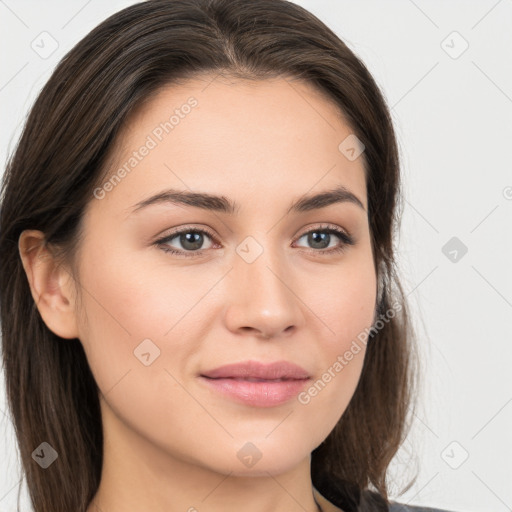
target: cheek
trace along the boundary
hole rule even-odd
[[[84,256],[80,274],[82,285],[82,309],[84,313],[80,326],[80,338],[86,352],[90,367],[102,392],[108,391],[130,372],[139,371],[142,367],[146,373],[141,378],[144,385],[155,387],[150,393],[162,387],[161,376],[152,384],[147,379],[150,368],[168,369],[174,373],[173,369],[180,369],[176,376],[180,380],[180,373],[186,372],[201,340],[207,338],[211,324],[207,321],[197,323],[197,318],[205,318],[213,306],[211,302],[202,300],[211,287],[212,276],[198,271],[192,267],[177,267],[172,271],[165,262],[148,265],[145,258],[127,257],[113,247],[104,246],[99,250],[91,250]]]
[[[331,357],[341,351],[347,350],[353,340],[370,327],[374,319],[376,303],[376,279],[372,258],[365,254],[361,257],[356,254],[333,271],[326,271],[321,275],[317,274],[314,280],[310,281],[309,291],[304,287],[302,292],[307,299],[314,315],[317,319],[316,324],[323,336],[319,337],[325,354]]]
[[[307,408],[315,408],[325,423],[333,427],[346,408],[359,382],[366,352],[366,345],[369,331],[374,319],[376,298],[376,279],[372,259],[362,259],[350,267],[350,271],[340,270],[337,276],[332,276],[328,279],[315,281],[319,283],[323,281],[323,286],[316,288],[316,293],[309,293],[309,304],[313,305],[312,310],[321,323],[317,320],[318,330],[324,335],[318,337],[318,357],[322,364],[315,381],[299,398],[299,402]]]
[[[106,248],[104,252],[91,250],[88,255],[83,258],[84,262],[81,268],[80,277],[82,284],[82,314],[79,328],[81,340],[87,355],[90,367],[102,392],[109,390],[127,373],[143,365],[137,349],[143,341],[144,354],[149,351],[152,360],[162,348],[161,338],[163,333],[171,327],[173,318],[170,313],[176,306],[172,300],[172,294],[168,293],[163,297],[162,286],[150,281],[142,268],[135,267],[119,254],[113,252],[108,256]],[[180,299],[176,295],[175,303]]]
[[[182,422],[187,420],[188,444],[192,445],[196,437],[206,437],[199,426],[205,423],[204,409],[196,402],[182,385],[188,364],[196,348],[193,343],[201,337],[190,331],[191,323],[182,318],[186,312],[188,301],[197,300],[199,291],[195,293],[174,280],[172,284],[162,281],[163,270],[132,262],[128,265],[114,254],[109,262],[102,258],[86,258],[81,272],[84,320],[80,327],[81,338],[91,370],[102,394],[103,416],[115,430],[117,423],[109,411],[114,411],[116,417],[142,435],[150,437],[157,443],[174,444],[168,440],[177,439],[174,449],[178,449],[184,437]],[[216,427],[212,420],[210,428]]]

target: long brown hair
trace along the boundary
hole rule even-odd
[[[379,329],[371,330],[359,384],[345,412],[326,440],[312,452],[312,482],[322,494],[352,510],[387,510],[388,495],[387,468],[408,432],[415,393],[417,371],[413,332],[395,261],[393,236],[399,224],[400,173],[398,151],[392,121],[383,96],[366,67],[328,27],[304,8],[284,0],[152,0],[133,5],[109,17],[80,41],[60,62],[32,107],[16,149],[9,159],[3,180],[0,219],[0,304],[6,389],[30,496],[36,512],[84,512],[98,489],[101,475],[103,438],[98,390],[79,339],[64,341],[48,329],[37,310],[19,254],[18,240],[23,229],[40,229],[45,235],[45,244],[59,250],[62,257],[71,263],[79,244],[82,214],[102,176],[108,171],[108,156],[127,116],[162,87],[202,73],[222,73],[231,77],[255,80],[283,76],[304,80],[322,92],[342,114],[364,146],[369,222],[379,286],[376,318],[386,317]],[[33,461],[32,452],[45,440],[59,453],[58,462],[43,470]]]

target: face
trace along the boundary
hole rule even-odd
[[[207,78],[163,89],[130,118],[118,146],[108,175],[91,200],[83,218],[84,237],[78,253],[81,306],[77,312],[79,336],[102,395],[101,404],[105,429],[125,433],[135,443],[149,447],[162,458],[176,459],[219,472],[247,475],[286,471],[303,461],[327,437],[347,407],[360,377],[365,351],[363,347],[349,359],[344,357],[358,335],[373,324],[376,296],[376,278],[370,241],[363,156],[349,160],[337,146],[353,132],[330,102],[308,84],[281,79],[247,82]],[[220,366],[251,361],[259,363],[287,362],[301,367],[307,378],[293,377],[286,365],[279,365],[273,378],[287,378],[280,382],[251,382],[246,379],[203,377]],[[336,200],[304,203],[304,199],[342,187],[350,194],[337,194]],[[218,199],[182,195],[180,200],[169,191],[213,195]]]

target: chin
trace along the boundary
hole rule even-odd
[[[258,449],[254,444],[248,442],[243,444],[241,448],[234,450],[234,458],[219,463],[215,469],[218,472],[240,477],[267,477],[270,475],[279,475],[291,471],[310,457],[310,453],[298,454],[298,450],[291,445],[283,449],[283,445],[276,449],[270,447]]]

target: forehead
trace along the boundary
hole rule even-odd
[[[121,195],[132,204],[140,200],[142,192],[156,192],[164,186],[233,195],[235,190],[264,190],[297,196],[317,187],[323,189],[342,184],[358,195],[366,208],[366,195],[364,154],[350,161],[340,149],[340,144],[353,133],[338,106],[315,87],[302,81],[283,78],[256,81],[236,80],[206,75],[162,88],[147,100],[127,119],[109,163],[106,179],[124,169],[122,180],[109,195],[110,200]]]

